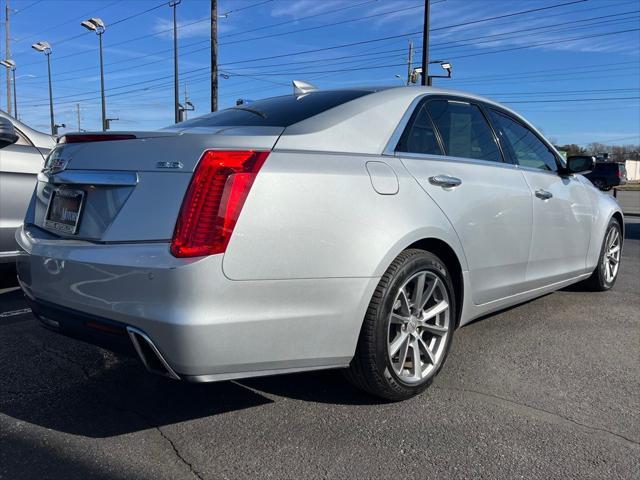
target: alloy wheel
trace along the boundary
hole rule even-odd
[[[618,229],[614,227],[611,227],[608,232],[605,241],[605,253],[603,257],[603,264],[605,279],[607,283],[612,283],[615,279],[618,272],[621,252],[621,242],[620,233]]]
[[[420,383],[428,379],[437,368],[443,359],[446,349],[447,338],[450,333],[450,303],[446,287],[435,273],[425,270],[416,273],[407,280],[398,291],[390,314],[387,339],[388,343],[388,354],[394,371],[401,381],[411,384]]]

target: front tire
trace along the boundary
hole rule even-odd
[[[607,291],[613,287],[617,279],[621,257],[622,245],[622,234],[621,227],[617,220],[612,218],[609,223],[605,232],[597,267],[589,278],[585,281],[585,285],[591,290],[596,291]]]
[[[380,280],[369,305],[363,324],[354,358],[345,374],[348,380],[360,389],[387,400],[397,401],[409,398],[425,390],[442,367],[450,348],[456,320],[456,303],[450,274],[445,264],[432,253],[416,249],[410,249],[403,252],[394,260]]]

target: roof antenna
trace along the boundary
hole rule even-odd
[[[299,80],[293,80],[292,82],[294,91],[294,95],[300,95],[308,93],[317,90],[317,87],[307,82]]]

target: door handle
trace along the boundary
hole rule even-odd
[[[429,181],[431,184],[447,188],[457,187],[457,186],[461,185],[462,181],[461,179],[447,175],[437,175],[435,176],[429,177]]]
[[[537,197],[541,199],[546,200],[547,200],[553,197],[553,194],[550,192],[540,189],[539,189],[535,191],[536,198]]]

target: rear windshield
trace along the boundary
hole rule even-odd
[[[234,107],[201,116],[197,118],[180,123],[179,128],[219,126],[269,126],[286,127],[321,113],[335,107],[373,92],[372,91],[354,90],[341,90],[339,91],[321,91],[297,96],[293,95],[279,96],[247,103]],[[167,128],[174,128],[177,126],[173,125]]]

